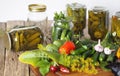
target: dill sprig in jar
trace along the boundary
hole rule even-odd
[[[88,32],[92,40],[96,40],[97,42],[98,39],[102,39],[101,40],[105,37],[107,32],[108,32],[109,26],[109,14],[108,10],[107,10],[103,7],[94,7],[93,9],[88,11]]]
[[[74,36],[78,36],[79,37],[83,35],[83,30],[86,26],[86,6],[78,3],[73,3],[71,4],[67,4],[67,16],[71,18],[72,18],[73,26],[72,31],[73,29],[74,35]]]

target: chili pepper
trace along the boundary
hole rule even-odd
[[[116,53],[117,58],[120,59],[120,47],[119,47]]]
[[[71,41],[66,41],[59,49],[59,53],[62,54],[70,54],[72,50],[73,51],[75,48],[75,44]]]
[[[70,73],[70,70],[66,67],[62,65],[59,66],[61,72],[66,73]]]
[[[52,65],[51,67],[50,65],[50,71],[54,72],[54,73],[59,70],[59,67],[57,66]]]

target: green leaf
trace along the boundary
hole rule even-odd
[[[38,48],[41,50],[46,50],[46,47],[41,44],[38,44]]]
[[[42,60],[37,63],[37,67],[40,67],[39,70],[42,75],[43,76],[44,76],[49,72],[50,64],[47,60]]]
[[[19,61],[24,63],[29,64],[33,66],[37,66],[36,65],[39,61],[40,59],[44,57],[43,54],[44,56],[43,51],[42,53],[39,49],[37,50],[27,51],[23,53],[19,56]]]
[[[43,52],[46,53],[50,59],[54,60],[53,61],[58,63],[60,58],[60,54],[55,52],[45,51]]]

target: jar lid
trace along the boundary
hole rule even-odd
[[[44,12],[46,9],[46,5],[42,4],[31,4],[27,7],[29,7],[29,11],[36,12]]]
[[[101,6],[96,6],[92,9],[95,11],[106,11],[106,8]]]
[[[73,10],[81,8],[85,8],[85,5],[78,3],[74,3],[70,4],[67,4],[67,7],[71,7],[72,9]]]
[[[10,50],[11,48],[11,41],[10,36],[8,32],[6,32],[4,36],[4,42],[5,44],[4,45],[7,50]]]

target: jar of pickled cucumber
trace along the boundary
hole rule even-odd
[[[27,19],[28,25],[29,26],[34,25],[40,27],[41,31],[44,33],[46,30],[45,29],[47,26],[48,19],[46,10],[47,8],[48,7],[44,4],[29,4],[28,6],[28,10],[29,10]]]
[[[39,27],[35,26],[24,26],[22,27],[17,27],[12,29],[7,33],[8,35],[9,45],[10,49],[12,49],[14,51],[23,51],[37,49],[37,45],[41,43],[42,45],[43,41],[43,34],[40,29]]]
[[[72,29],[74,33],[75,36],[79,36],[83,35],[83,30],[86,26],[86,6],[78,3],[73,3],[71,4],[67,4],[67,16],[71,18],[72,18],[73,25],[74,25]]]
[[[117,12],[116,13],[116,14],[112,16],[111,23],[111,31],[114,42],[120,45],[120,11],[119,11]]]
[[[105,37],[107,32],[109,28],[109,11],[107,10],[103,7],[94,7],[93,9],[88,11],[88,32],[91,38],[91,39],[97,41],[95,40],[101,39],[101,40]]]
[[[54,20],[52,24],[52,41],[59,40],[71,40],[72,39],[72,35],[73,35],[71,30],[73,26],[72,20],[65,16],[65,15],[62,11],[59,13],[56,12],[54,15]]]

